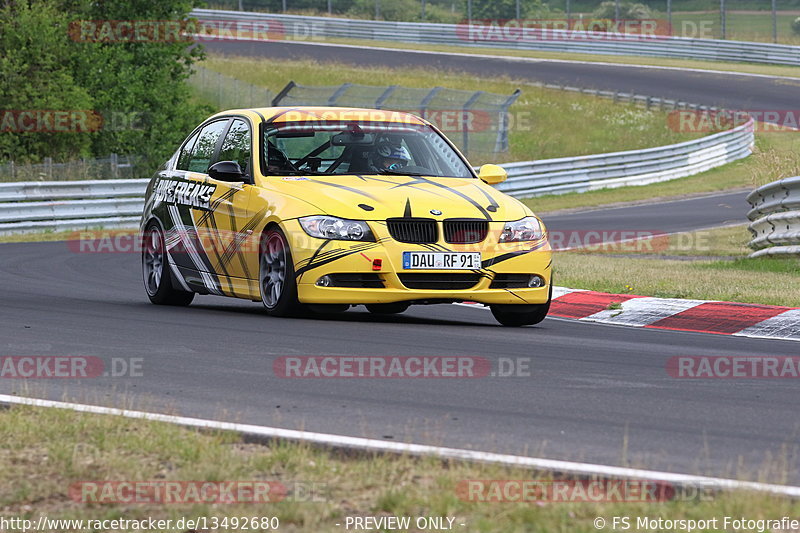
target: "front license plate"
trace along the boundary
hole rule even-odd
[[[451,270],[473,270],[481,268],[481,254],[478,252],[403,252],[403,269],[428,269]]]

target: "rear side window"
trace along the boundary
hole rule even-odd
[[[250,129],[246,121],[239,119],[235,119],[222,143],[217,161],[233,161],[238,162],[241,168],[246,175],[250,175],[251,143],[251,136]]]
[[[207,125],[199,132],[199,136],[195,144],[189,161],[187,170],[200,173],[207,173],[219,139],[226,127],[229,120],[226,119],[213,122]]]
[[[176,167],[177,170],[188,170],[188,167],[192,152],[198,136],[199,136],[199,132],[197,132],[189,138],[184,144],[179,156]]]

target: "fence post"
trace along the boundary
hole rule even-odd
[[[376,109],[381,109],[386,100],[391,96],[398,86],[396,85],[390,85],[384,92],[376,101],[374,105]]]
[[[442,90],[442,87],[434,87],[423,99],[420,104],[420,110],[422,118],[425,119],[426,117],[427,109],[430,104],[432,100],[436,95],[438,93]]]
[[[460,122],[462,129],[463,146],[462,147],[465,155],[468,155],[469,149],[469,136],[467,115],[470,109],[477,101],[484,92],[485,91],[477,91],[469,98],[462,108],[462,114]]]
[[[272,106],[279,106],[281,102],[296,85],[295,81],[291,81],[272,99]]]
[[[223,107],[222,102],[222,77],[221,73],[217,73],[217,92],[218,106],[219,108]]]
[[[11,160],[10,163],[10,173],[12,181],[15,179],[15,164],[13,160]]]
[[[350,83],[343,83],[331,96],[328,101],[327,106],[333,106],[340,97],[345,93],[348,88],[353,85]]]
[[[498,134],[495,148],[495,152],[505,152],[508,148],[508,124],[507,117],[510,106],[518,99],[521,93],[521,89],[517,89],[504,103],[501,107],[500,120],[498,127]]]
[[[45,172],[49,180],[52,180],[53,176],[53,162],[51,157],[46,157],[44,158],[45,168]]]
[[[118,178],[118,157],[116,153],[112,153],[110,156],[110,160],[111,174],[112,178],[114,179]]]

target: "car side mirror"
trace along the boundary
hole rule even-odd
[[[219,161],[211,166],[208,170],[208,173],[211,178],[219,181],[234,182],[238,182],[245,181],[245,175],[238,162],[232,161]]]
[[[479,172],[479,178],[486,183],[490,185],[495,185],[503,182],[508,178],[507,172],[505,169],[497,165],[491,164],[487,164],[480,167]]]

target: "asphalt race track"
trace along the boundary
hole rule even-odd
[[[588,210],[582,210],[572,213],[541,214],[542,218],[550,233],[555,231],[563,233],[593,231],[608,232],[608,240],[617,240],[621,232],[643,231],[655,234],[675,233],[728,225],[743,224],[747,222],[745,215],[750,206],[745,199],[749,191],[737,191],[699,196],[682,200],[650,203],[634,206]],[[532,206],[535,212],[536,206],[534,199]],[[616,237],[610,232],[619,232]]]
[[[264,315],[259,304],[214,297],[200,297],[188,308],[157,307],[148,303],[141,282],[138,254],[77,254],[64,243],[0,244],[0,277],[4,286],[0,316],[0,354],[21,356],[59,355],[141,359],[142,377],[28,381],[0,379],[0,393],[20,392],[45,398],[134,408],[297,429],[617,465],[626,464],[695,474],[748,475],[735,467],[741,456],[746,469],[759,470],[767,452],[795,456],[798,431],[794,380],[692,380],[671,378],[665,369],[667,358],[682,355],[796,355],[797,343],[596,325],[550,318],[537,327],[510,329],[498,327],[487,310],[449,305],[413,308],[399,317],[381,318],[358,308],[341,315],[311,319],[276,319]],[[457,379],[288,379],[275,376],[272,363],[277,357],[306,355],[470,355],[488,358],[498,368],[498,358],[531,358],[530,377]]]
[[[138,253],[78,254],[65,243],[0,244],[0,278],[3,288],[0,310],[0,355],[59,355],[141,359],[142,377],[26,381],[0,378],[0,392],[43,397],[322,432],[688,473],[755,478],[766,462],[800,484],[796,465],[800,427],[796,411],[796,384],[791,380],[693,380],[672,378],[665,369],[669,357],[691,355],[761,356],[797,354],[798,343],[612,326],[549,318],[537,327],[513,329],[499,327],[488,311],[473,307],[447,305],[416,307],[397,317],[377,317],[358,307],[340,315],[281,320],[264,315],[259,304],[216,297],[198,297],[188,309],[149,305],[142,285]],[[284,58],[311,57],[320,61],[460,70],[487,77],[505,75],[520,79],[628,91],[704,104],[756,109],[794,108],[798,84],[786,80],[588,64],[488,59],[288,43],[213,42],[205,44],[211,52]],[[530,376],[465,379],[287,379],[276,376],[272,363],[279,357],[312,355],[417,356],[471,355],[489,359],[497,370],[501,359],[531,358]],[[735,192],[678,203],[544,216],[550,230],[641,229],[674,232],[744,221],[744,192]],[[783,468],[775,458],[786,458],[792,466]]]
[[[795,80],[712,72],[697,72],[630,66],[514,58],[486,57],[428,52],[346,46],[321,43],[274,41],[211,41],[203,44],[210,53],[283,59],[311,59],[321,62],[334,62],[364,66],[407,67],[418,67],[431,71],[431,85],[436,85],[436,71],[459,71],[490,79],[503,76],[518,80],[548,83],[602,90],[614,90],[671,99],[708,106],[759,111],[796,108],[800,84],[800,80]]]

